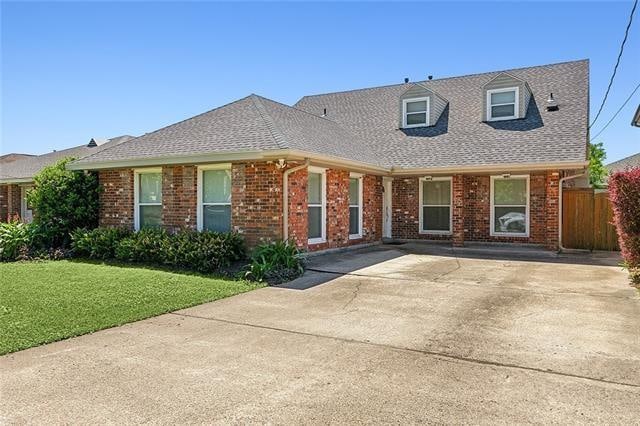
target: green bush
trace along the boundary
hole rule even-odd
[[[169,245],[169,235],[164,229],[158,228],[146,228],[134,233],[120,241],[115,251],[115,257],[120,260],[132,262],[138,262],[158,264],[165,264],[168,257]]]
[[[37,227],[40,239],[36,242],[44,248],[68,247],[71,240],[70,233],[79,228],[91,229],[97,226],[99,203],[98,197],[100,188],[96,174],[67,170],[66,166],[73,158],[66,158],[53,165],[46,167],[34,177],[35,187],[28,192],[27,197],[35,212],[34,221]]]
[[[208,231],[199,232],[193,231],[182,231],[172,236],[169,240],[168,249],[164,256],[164,263],[181,268],[193,269],[200,272],[209,272],[218,270],[244,258],[245,254],[244,242],[238,233],[219,233]]]
[[[29,225],[15,221],[17,222],[0,223],[0,261],[14,261],[16,260],[29,250],[29,245],[31,237],[29,230]]]
[[[75,256],[88,258],[105,260],[115,258],[116,249],[122,240],[131,235],[131,231],[120,228],[97,228],[92,230],[78,229],[71,234],[71,245]]]
[[[251,258],[252,260],[245,275],[246,278],[260,282],[265,281],[271,284],[276,284],[293,279],[301,275],[304,271],[304,266],[302,254],[295,244],[287,241],[280,241],[276,242],[262,244],[255,248]]]

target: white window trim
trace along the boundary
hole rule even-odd
[[[453,200],[453,186],[452,177],[437,177],[427,178],[425,177],[420,179],[419,192],[419,234],[436,235],[451,235],[452,233]],[[423,230],[423,223],[424,217],[423,209],[425,205],[423,203],[423,184],[428,181],[430,182],[435,181],[450,181],[450,201],[449,205],[427,205],[433,207],[449,207],[449,231],[429,230]]]
[[[530,175],[513,175],[506,177],[502,175],[491,176],[490,183],[490,236],[509,237],[529,237],[530,231]],[[510,179],[526,179],[526,210],[525,208],[526,221],[525,225],[526,229],[525,233],[520,233],[498,232],[494,231],[495,225],[495,215],[494,192],[494,184],[495,180],[507,180]],[[500,207],[522,207],[522,205],[500,205]]]
[[[316,173],[321,175],[321,204],[319,205],[321,208],[321,237],[317,238],[308,238],[308,244],[317,244],[326,242],[326,169],[321,167],[309,166],[308,169],[308,173]],[[313,204],[313,206],[317,207],[317,204]]]
[[[218,164],[213,164],[197,166],[197,202],[196,225],[197,231],[203,231],[203,224],[204,220],[203,216],[203,207],[206,205],[227,205],[231,206],[231,202],[225,203],[203,203],[203,191],[204,187],[203,182],[203,171],[214,170],[231,170],[231,163],[220,163]]]
[[[486,113],[487,121],[499,121],[517,119],[519,115],[519,87],[515,86],[517,87],[512,87],[496,89],[487,90],[487,98],[486,102],[487,104],[487,108]],[[510,92],[515,91],[515,98],[513,103],[501,103],[493,105],[491,103],[491,94],[498,93]],[[492,106],[510,105],[514,103],[514,115],[505,117],[492,117]]]
[[[162,201],[158,203],[139,203],[139,175],[143,174],[160,173],[162,179],[162,168],[145,168],[143,169],[134,169],[134,229],[139,232],[140,228],[140,213],[139,215],[140,206],[153,205],[158,205],[162,206]],[[162,195],[162,184],[161,186],[161,197]]]
[[[403,128],[407,128],[426,127],[430,126],[430,97],[418,97],[420,98],[403,99],[402,103],[403,109],[402,122],[403,120]],[[424,112],[426,113],[426,122],[423,124],[415,124],[411,125],[407,124],[407,103],[412,102],[418,102],[421,101],[426,101],[426,109]],[[424,111],[419,111],[418,111],[410,113],[411,114],[420,113]]]
[[[357,234],[350,234],[348,239],[361,239],[363,236],[363,175],[358,173],[350,173],[349,179],[358,179],[358,204],[349,204],[349,209],[352,207],[358,207],[358,225],[359,225]]]

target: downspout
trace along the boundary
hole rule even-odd
[[[310,162],[309,159],[306,159],[304,164],[295,167],[290,169],[285,170],[283,174],[283,240],[286,241],[288,240],[288,176],[292,173],[302,169],[308,167]]]
[[[585,172],[575,175],[568,176],[564,177],[559,180],[559,222],[558,220],[559,225],[558,236],[558,246],[560,251],[566,250],[562,244],[562,229],[563,225],[562,221],[563,213],[563,183],[567,180],[574,179],[585,175],[589,172],[585,171]]]

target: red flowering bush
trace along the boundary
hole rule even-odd
[[[614,223],[617,229],[618,236],[622,254],[626,266],[629,270],[632,282],[636,285],[640,285],[640,166],[626,171],[618,172],[612,175],[609,180],[609,194],[614,213]]]

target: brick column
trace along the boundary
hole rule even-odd
[[[102,227],[121,227],[133,230],[134,222],[134,175],[132,169],[119,169],[117,170],[101,170],[98,175],[99,183],[102,188],[99,198],[100,208],[99,225]]]
[[[556,170],[552,171],[547,171],[546,175],[545,190],[546,188],[545,206],[546,228],[546,239],[545,246],[550,250],[559,250],[559,185],[560,173]]]
[[[452,181],[453,189],[452,187],[453,197],[452,204],[453,208],[452,215],[452,240],[453,246],[459,247],[464,246],[464,180],[462,174],[457,174],[452,176]]]
[[[7,220],[20,219],[21,217],[21,189],[19,185],[13,184],[9,184],[7,192]]]
[[[170,232],[174,232],[184,229],[196,229],[197,194],[197,186],[196,182],[197,170],[195,166],[164,166],[162,169],[162,223],[163,227]]]

